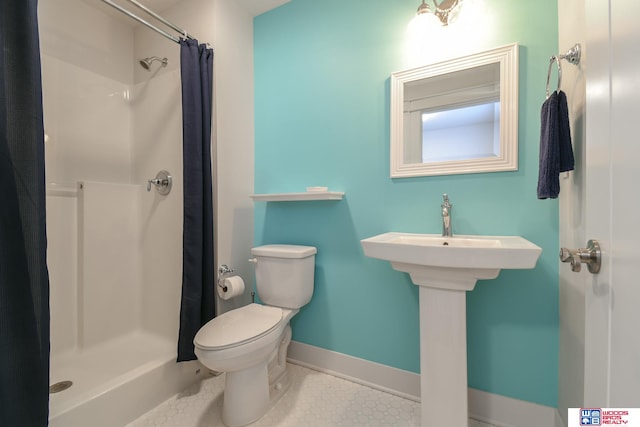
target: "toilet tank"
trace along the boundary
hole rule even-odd
[[[256,261],[256,286],[258,294],[263,303],[273,306],[286,308],[297,309],[307,304],[312,297],[314,286],[314,274],[316,247],[306,246],[274,244],[252,248],[251,252]]]

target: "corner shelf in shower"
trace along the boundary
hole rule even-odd
[[[344,192],[326,191],[319,192],[317,191],[307,191],[309,192],[289,193],[280,193],[258,194],[252,194],[248,196],[255,201],[273,202],[292,201],[307,201],[330,200],[341,200],[344,196]]]

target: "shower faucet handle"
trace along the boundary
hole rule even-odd
[[[155,178],[147,180],[147,192],[151,191],[152,183],[155,187],[159,194],[163,195],[167,195],[171,191],[172,183],[172,177],[168,171],[164,170],[160,170],[157,174]]]
[[[151,186],[152,184],[157,186],[158,185],[162,185],[162,180],[156,178],[154,179],[149,179],[147,182],[147,190],[148,192],[151,190]]]

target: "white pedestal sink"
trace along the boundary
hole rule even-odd
[[[466,291],[472,291],[478,279],[492,279],[497,277],[501,269],[529,269],[534,267],[541,252],[541,248],[521,237],[515,236],[462,236],[444,237],[437,235],[402,233],[391,232],[361,240],[365,256],[390,261],[394,269],[409,273],[414,284],[419,285],[421,384],[421,395],[422,427],[466,427],[468,423],[467,389],[466,312]]]

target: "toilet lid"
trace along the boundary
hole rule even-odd
[[[278,326],[282,319],[283,315],[282,309],[275,307],[265,306],[253,303],[241,308],[232,310],[221,315],[211,320],[199,330],[194,339],[194,344],[201,349],[219,349],[236,346],[248,341],[252,341],[265,335]]]

